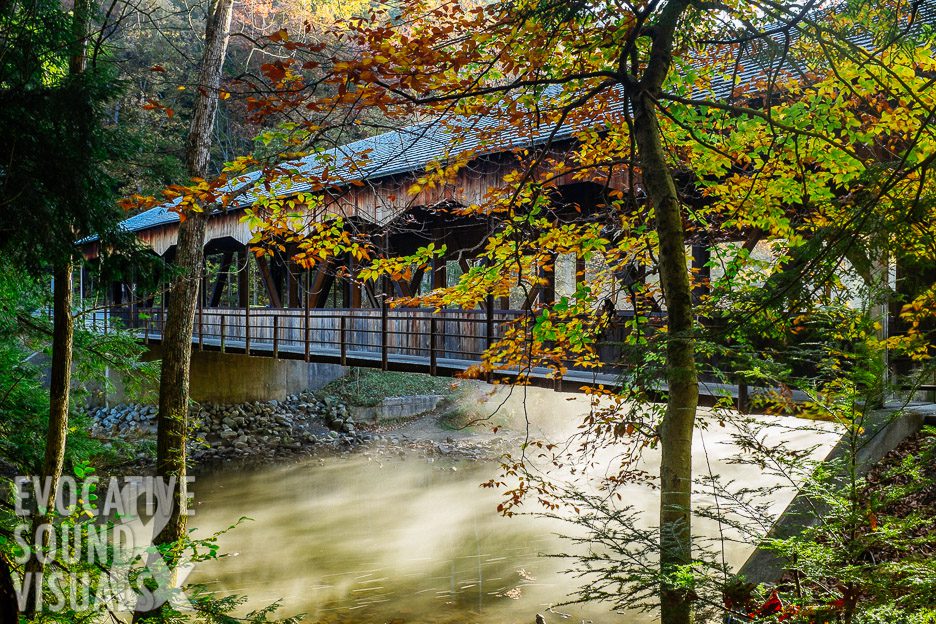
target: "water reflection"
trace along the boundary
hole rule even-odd
[[[494,512],[498,495],[477,485],[495,473],[491,465],[466,463],[428,463],[414,458],[383,463],[357,458],[313,461],[246,474],[205,476],[197,481],[198,514],[194,523],[202,532],[227,527],[241,515],[252,519],[221,539],[222,552],[237,552],[238,556],[199,566],[191,581],[207,583],[214,590],[248,595],[253,608],[282,598],[286,613],[305,612],[311,622],[469,622],[528,623],[551,604],[561,602],[573,588],[571,581],[559,574],[563,562],[539,556],[569,548],[554,533],[570,529],[545,519],[528,517],[502,518]],[[569,621],[611,621],[604,608],[569,607],[560,609],[571,616]]]

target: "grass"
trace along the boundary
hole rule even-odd
[[[387,372],[376,370],[354,368],[345,376],[327,385],[317,393],[322,397],[334,396],[346,404],[361,407],[371,407],[380,404],[385,398],[392,397],[422,395],[437,395],[451,396],[455,391],[453,379],[437,377],[416,373]]]

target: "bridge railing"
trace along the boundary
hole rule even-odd
[[[503,336],[505,327],[528,312],[517,310],[481,310],[402,308],[309,309],[302,308],[203,308],[196,311],[193,340],[197,348],[279,357],[327,359],[345,364],[367,360],[386,368],[390,361],[424,365],[433,375],[439,367],[464,369],[472,363],[479,362],[488,347]],[[165,325],[165,309],[138,308],[132,311],[117,310],[124,326],[134,330],[145,340],[160,341]],[[612,363],[620,361],[620,345],[626,332],[626,316],[620,316],[605,333],[599,352],[602,361]]]

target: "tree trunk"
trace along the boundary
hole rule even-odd
[[[63,266],[56,268],[53,279],[53,330],[50,372],[50,409],[42,476],[49,481],[48,509],[36,510],[32,524],[34,536],[39,527],[50,522],[52,517],[48,510],[54,506],[64,465],[68,425],[74,327],[72,312],[72,262],[65,262]],[[38,580],[43,569],[43,563],[33,555],[26,564],[25,573]],[[25,613],[34,614],[36,606],[36,592],[41,591],[41,586],[35,584],[35,591],[31,591],[25,604]],[[37,549],[46,547],[48,543],[36,544]],[[44,541],[48,542],[48,532],[44,532]]]
[[[50,501],[54,501],[64,463],[69,411],[69,393],[71,381],[74,326],[72,311],[73,264],[69,262],[54,272],[53,339],[50,380],[50,416],[43,468],[43,475],[52,480]]]
[[[692,292],[685,245],[681,208],[675,184],[666,162],[656,110],[656,102],[672,60],[673,36],[679,20],[689,5],[687,0],[667,2],[656,27],[647,68],[632,97],[635,140],[638,148],[642,180],[649,200],[655,212],[659,249],[660,277],[667,309],[666,377],[668,388],[666,409],[659,430],[662,455],[660,471],[661,487],[660,518],[661,624],[687,624],[693,620],[692,589],[674,585],[671,578],[678,569],[691,563],[691,526],[692,440],[698,397],[698,382],[694,349]]]
[[[185,214],[179,228],[175,262],[180,272],[170,286],[166,325],[163,338],[158,425],[157,458],[157,475],[166,478],[177,478],[172,509],[164,527],[154,539],[157,544],[176,542],[186,534],[186,448],[191,348],[195,312],[204,259],[203,247],[210,206],[203,206],[203,211]],[[211,137],[218,104],[222,70],[228,44],[233,0],[215,0],[207,20],[205,47],[199,70],[199,90],[189,131],[186,152],[188,173],[193,177],[207,178],[210,156]]]

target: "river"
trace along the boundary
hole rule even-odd
[[[194,486],[197,513],[192,523],[200,538],[248,518],[218,540],[226,558],[197,565],[190,580],[220,593],[249,596],[248,609],[282,601],[281,616],[304,613],[307,622],[373,624],[436,623],[531,624],[537,613],[545,614],[547,622],[651,622],[647,614],[613,614],[603,605],[557,607],[551,614],[548,607],[566,601],[580,581],[562,573],[570,561],[541,556],[570,550],[571,543],[556,534],[575,530],[569,523],[528,515],[505,518],[496,513],[499,494],[479,485],[497,474],[497,466],[489,462],[426,458],[415,454],[396,456],[357,452],[346,455],[307,459],[290,464],[247,470],[233,468],[199,477]],[[759,467],[734,462],[730,429],[714,426],[696,431],[694,471],[701,475],[712,470],[741,484],[767,485],[772,481]],[[794,419],[772,418],[768,435],[807,450],[814,459],[823,457],[838,436],[829,425],[800,430]],[[628,486],[626,503],[647,510],[648,523],[656,516],[657,494],[651,489]],[[752,550],[753,544],[728,543],[724,554],[729,564],[740,565]],[[771,513],[780,513],[794,493],[791,489],[771,495]],[[722,529],[709,520],[696,523],[694,532],[717,537]],[[647,470],[655,474],[659,455],[648,449],[645,460]]]

